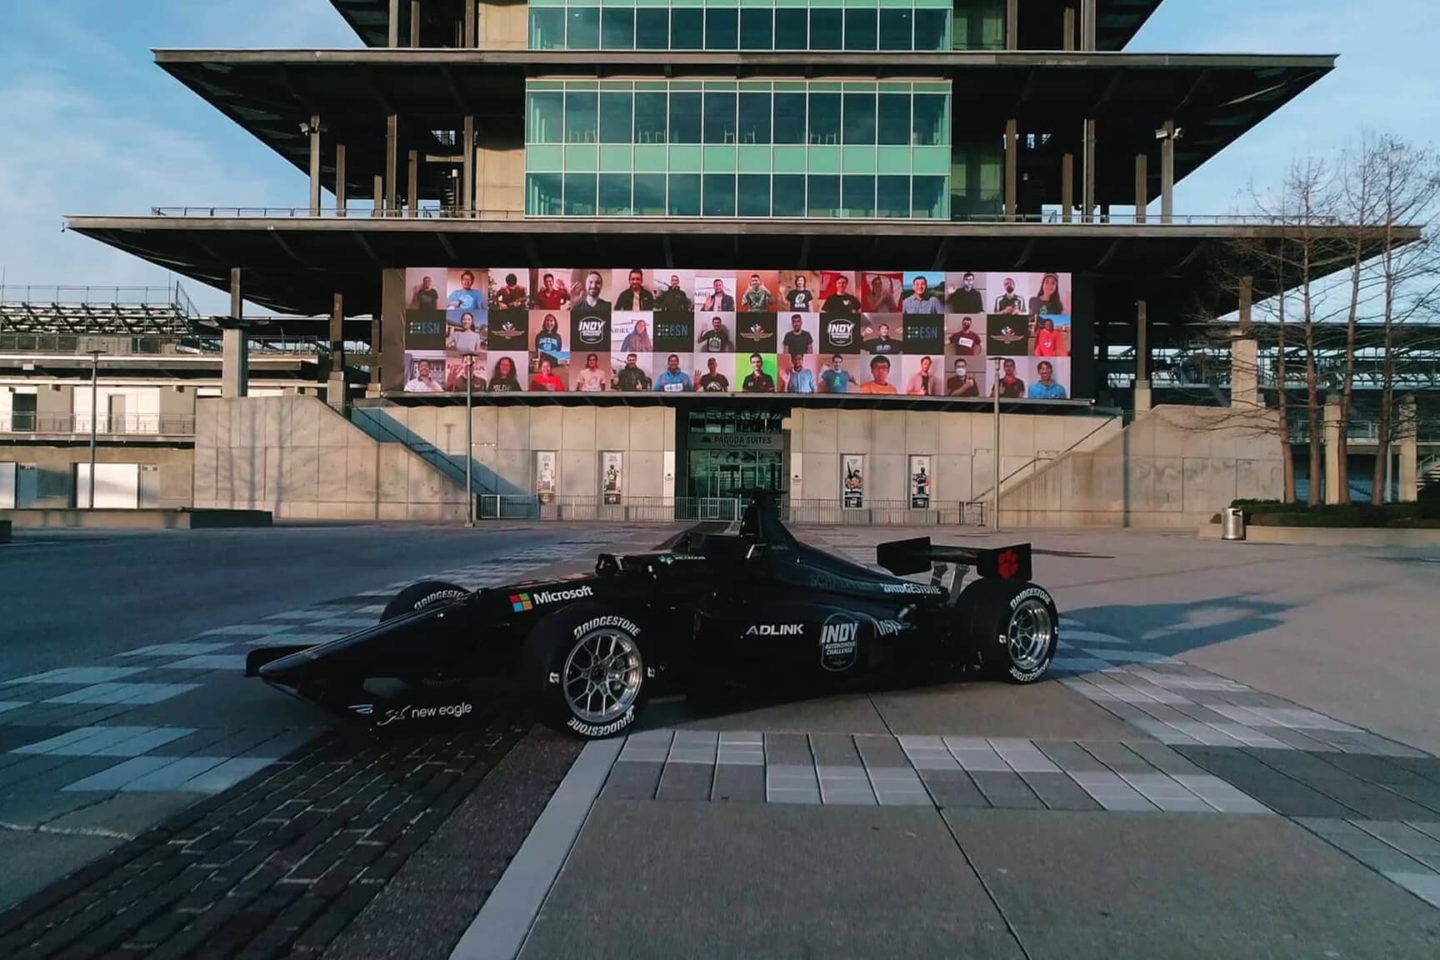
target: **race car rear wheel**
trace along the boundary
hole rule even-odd
[[[434,580],[416,582],[405,588],[393,597],[382,612],[380,620],[384,622],[423,609],[436,603],[468,596],[472,592],[460,586],[449,582]],[[434,689],[448,689],[464,683],[464,678],[442,669],[431,669],[420,672],[407,672],[398,679],[412,686]]]
[[[634,619],[597,604],[579,604],[560,610],[537,623],[526,642],[522,681],[537,693],[541,718],[553,728],[591,740],[619,734],[632,725],[643,700],[648,673],[644,658],[642,629]]]
[[[986,674],[1018,684],[1036,682],[1046,673],[1054,657],[1058,642],[1059,616],[1052,597],[1044,588],[1032,583],[982,579],[971,586],[961,598],[961,606],[969,609],[969,633],[980,657],[982,668]]]

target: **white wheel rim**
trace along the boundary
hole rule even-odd
[[[635,703],[643,678],[643,663],[638,647],[630,635],[610,628],[600,628],[583,636],[575,643],[566,659],[562,672],[563,691],[570,710],[577,719],[591,724],[605,724],[621,718]]]

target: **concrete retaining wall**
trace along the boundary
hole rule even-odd
[[[24,509],[0,512],[0,525],[7,536],[12,523],[18,529],[194,529],[272,526],[271,512],[254,510],[187,510],[121,509]]]
[[[1258,543],[1327,546],[1395,547],[1440,547],[1440,529],[1414,528],[1325,528],[1246,525],[1246,541]],[[1199,528],[1200,539],[1221,540],[1221,524],[1204,523]]]

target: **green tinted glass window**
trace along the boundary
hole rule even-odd
[[[948,97],[942,94],[916,94],[913,99],[913,145],[943,145],[948,142]]]
[[[888,93],[881,93],[878,98],[877,119],[877,140],[878,144],[908,145],[910,141],[911,125],[911,98],[910,94]]]
[[[773,49],[773,10],[769,8],[745,8],[740,11],[740,49],[747,50],[767,51]]]
[[[617,50],[628,50],[635,48],[635,12],[632,8],[616,7],[605,7],[602,12],[602,25],[601,44],[604,49]]]
[[[852,93],[848,92],[843,95],[843,143],[848,144],[874,144],[876,140],[876,96],[872,93]]]
[[[841,98],[839,93],[812,93],[809,98],[809,121],[808,125],[809,135],[808,142],[812,145],[838,144],[840,140]]]
[[[559,91],[531,92],[527,98],[528,103],[526,133],[527,143],[564,143],[564,94]]]
[[[845,11],[844,22],[844,49],[854,51],[872,51],[876,49],[877,37],[876,17],[878,12],[874,9],[850,9]]]
[[[875,213],[875,198],[876,178],[871,175],[846,175],[841,178],[842,182],[842,215],[853,217],[873,217]]]
[[[946,178],[942,176],[917,176],[912,179],[912,215],[918,218],[939,219],[945,217]]]
[[[906,176],[892,176],[882,175],[877,178],[876,216],[891,218],[904,218],[910,216],[910,178]]]
[[[526,208],[528,213],[540,216],[557,216],[563,214],[562,199],[563,179],[560,173],[527,174],[526,183],[527,195]]]
[[[701,95],[697,92],[671,92],[669,110],[670,120],[670,143],[701,143]]]
[[[665,50],[669,48],[670,10],[662,7],[645,7],[635,10],[636,49],[645,50]]]
[[[671,32],[670,49],[675,50],[695,50],[702,49],[704,45],[704,10],[697,8],[674,8],[671,12]]]
[[[564,213],[568,216],[594,216],[596,212],[597,175],[593,173],[566,173],[564,177]]]
[[[950,14],[949,10],[917,9],[914,13],[914,51],[936,51],[948,48],[949,42],[947,35]]]
[[[897,10],[881,9],[879,13],[879,49],[888,51],[912,50],[913,12],[907,9]]]
[[[736,175],[728,173],[723,174],[703,174],[703,215],[709,217],[734,217],[736,208]]]
[[[695,217],[700,215],[700,174],[670,174],[669,179],[669,216]]]
[[[767,93],[744,92],[739,95],[739,142],[743,144],[769,144],[771,140],[771,118],[772,112],[771,95]]]
[[[803,92],[778,92],[774,93],[774,113],[773,142],[779,144],[802,144],[807,142],[807,95]]]
[[[611,92],[607,91],[600,94],[599,124],[600,143],[630,143],[632,135],[632,95],[628,92]]]
[[[737,202],[737,214],[742,217],[768,217],[770,213],[770,175],[743,174],[738,177]]]
[[[711,144],[736,144],[736,94],[732,92],[707,92],[703,96],[704,112],[704,142]]]
[[[530,48],[536,50],[563,49],[565,45],[565,32],[566,10],[562,8],[544,8],[530,7],[529,12],[530,40]]]
[[[804,8],[781,8],[774,11],[774,50],[808,50],[808,31],[809,11]]]
[[[565,95],[565,142],[570,143],[594,143],[597,138],[597,93],[587,91],[567,91]]]
[[[664,216],[666,212],[666,179],[664,174],[635,174],[633,182],[633,203],[634,213],[639,216]]]
[[[843,48],[844,12],[839,9],[811,9],[810,14],[810,50],[839,50]]]
[[[667,142],[666,130],[667,122],[667,94],[663,92],[637,92],[634,96],[634,143],[638,144]]]
[[[738,45],[738,9],[708,8],[705,11],[705,50],[735,50]]]
[[[631,212],[631,176],[627,174],[600,174],[599,179],[599,195],[598,208],[600,216],[628,216]]]
[[[840,204],[840,177],[829,175],[812,175],[807,178],[807,212],[810,217],[826,218],[839,216]]]
[[[773,178],[773,199],[772,215],[778,217],[805,217],[807,212],[806,199],[806,179],[805,175],[777,174]]]
[[[570,7],[567,11],[567,21],[568,29],[566,39],[566,49],[577,50],[598,49],[599,42],[600,11],[598,7]]]

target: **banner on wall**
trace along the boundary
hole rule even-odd
[[[557,460],[556,451],[536,451],[536,492],[540,503],[547,504],[553,502],[558,487]]]
[[[841,460],[841,481],[843,506],[847,509],[862,509],[864,502],[864,454],[843,454]]]
[[[463,393],[467,381],[478,392],[794,394],[862,394],[871,396],[985,398],[997,390],[1007,399],[1061,400],[1071,398],[1072,276],[1064,273],[857,270],[461,267],[405,269],[404,355],[385,367],[387,388],[410,393]],[[990,372],[992,356],[1004,359],[1000,384]],[[473,372],[462,360],[474,357]]]
[[[931,492],[933,477],[933,464],[931,455],[910,455],[910,508],[917,510],[928,510],[930,506]]]
[[[602,455],[601,485],[604,504],[619,504],[622,498],[623,490],[623,453],[616,451],[605,451]]]

